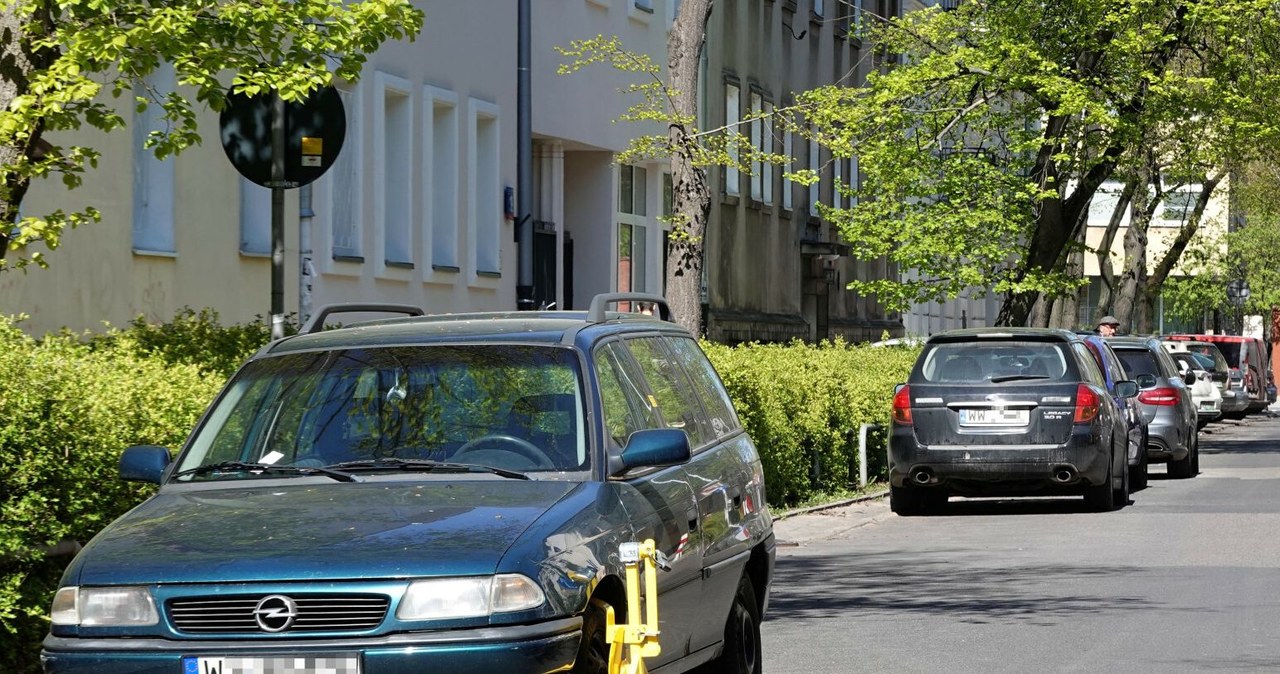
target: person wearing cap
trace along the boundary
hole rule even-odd
[[[1118,319],[1110,315],[1106,315],[1100,319],[1097,325],[1097,333],[1104,337],[1115,336],[1119,331],[1120,323]]]

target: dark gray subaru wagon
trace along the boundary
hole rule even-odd
[[[328,672],[346,674],[571,672],[601,674],[607,670],[604,607],[626,616],[620,544],[652,538],[670,566],[659,574],[661,654],[646,662],[652,671],[684,671],[709,661],[716,672],[760,672],[760,630],[776,552],[760,460],[716,373],[692,336],[674,324],[660,296],[598,295],[587,312],[532,312],[393,318],[322,332],[323,311],[299,335],[272,342],[240,369],[210,408],[175,459],[162,447],[130,447],[121,460],[122,477],[159,484],[157,494],[100,532],[68,566],[54,600],[43,656],[47,673],[140,674]],[[661,317],[605,310],[613,302],[655,304]]]
[[[905,385],[900,386],[894,397],[890,450],[891,508],[900,515],[917,515],[941,508],[951,495],[974,496],[1082,495],[1093,510],[1111,510],[1127,503],[1129,494],[1128,429],[1126,418],[1107,388],[1105,377],[1080,336],[1068,331],[1026,328],[983,328],[943,332],[928,339]],[[1116,397],[1136,396],[1137,384],[1128,380],[1115,383]]]

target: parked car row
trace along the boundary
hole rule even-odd
[[[1263,410],[1276,400],[1275,386],[1265,343],[1259,338],[1216,334],[1173,334],[1165,337],[1168,348],[1174,351],[1187,351],[1213,359],[1213,377],[1223,396],[1222,413],[1225,418],[1237,419]],[[1201,361],[1208,372],[1209,362]]]
[[[1199,427],[1221,416],[1234,417],[1265,408],[1269,401],[1263,384],[1270,380],[1257,343],[1217,336],[1101,336],[1054,329],[1016,328],[982,328],[947,331],[929,338],[906,382],[895,391],[889,447],[890,505],[900,515],[926,514],[943,508],[951,496],[1079,495],[1093,510],[1106,511],[1126,505],[1131,493],[1146,486],[1150,463],[1165,463],[1170,478],[1190,479],[1199,473]],[[1220,350],[1221,344],[1238,344],[1236,349]]]

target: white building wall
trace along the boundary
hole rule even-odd
[[[516,187],[517,4],[509,0],[418,0],[427,18],[418,39],[388,44],[371,56],[359,84],[340,84],[352,126],[344,144],[345,176],[333,170],[314,184],[311,246],[313,251],[312,307],[343,300],[417,303],[434,312],[515,308],[517,250],[503,192]],[[35,213],[90,204],[101,209],[104,221],[66,234],[62,248],[47,255],[53,269],[0,275],[0,312],[29,314],[29,331],[100,329],[104,320],[120,326],[140,314],[153,321],[167,320],[183,307],[217,309],[225,322],[244,322],[269,313],[271,261],[262,246],[267,190],[245,186],[219,147],[217,117],[206,111],[201,118],[205,143],[173,161],[173,251],[134,250],[132,229],[135,217],[134,134],[128,131],[103,136],[86,132],[54,138],[54,142],[88,144],[103,151],[102,167],[86,176],[84,187],[69,193],[57,182],[40,183],[31,192],[24,211]],[[561,238],[572,235],[576,257],[572,275],[578,307],[617,284],[617,170],[612,158],[633,136],[658,130],[615,121],[630,101],[616,90],[634,80],[600,64],[571,75],[555,74],[563,58],[554,47],[598,35],[620,35],[625,47],[665,64],[665,43],[673,2],[655,2],[652,14],[637,9],[634,0],[538,0],[532,3],[532,126],[539,154],[560,154],[557,160],[535,163],[535,171],[551,172],[539,181],[559,194],[535,193],[534,217],[555,221]],[[298,311],[298,189],[286,193],[285,312]],[[661,198],[660,182],[647,191]]]

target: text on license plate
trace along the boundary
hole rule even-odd
[[[1026,426],[1029,422],[1029,410],[1021,409],[1010,410],[1006,409],[959,409],[960,421],[961,426]]]
[[[355,655],[331,655],[286,656],[188,656],[183,658],[183,674],[361,674],[359,657]]]

